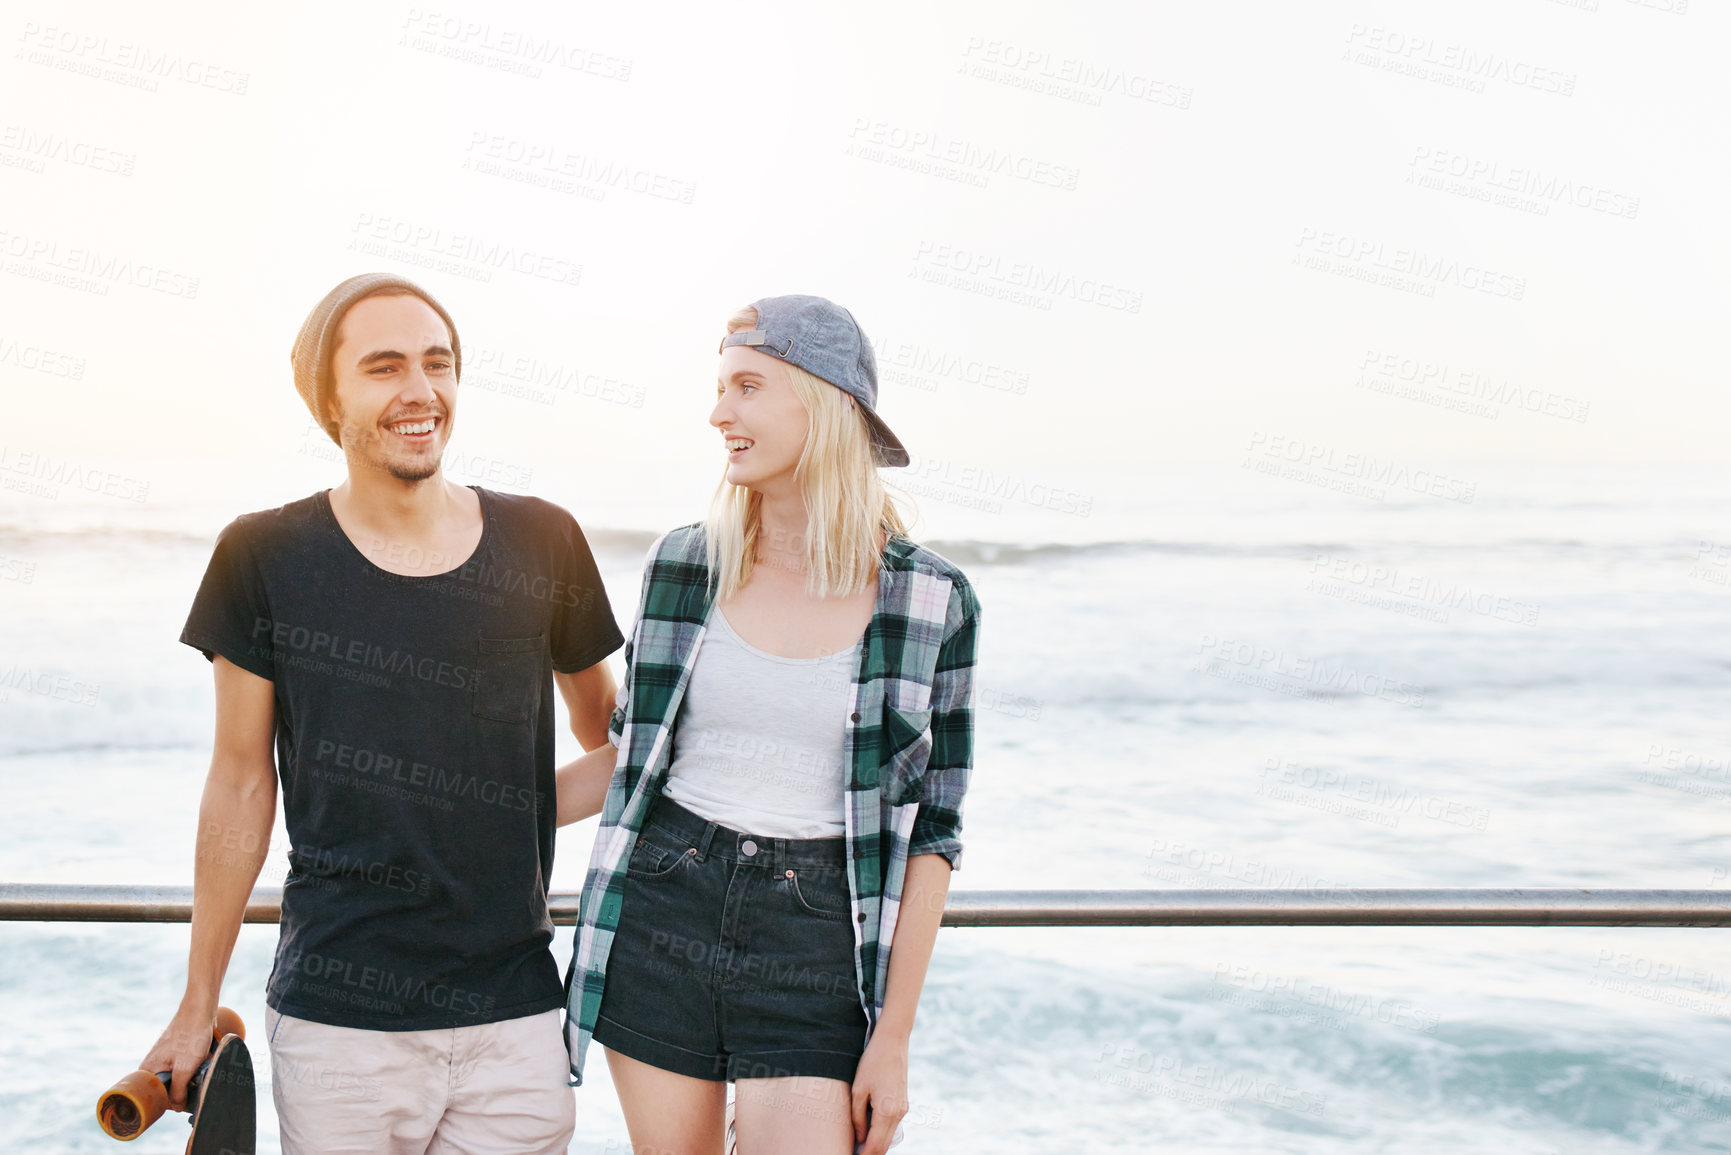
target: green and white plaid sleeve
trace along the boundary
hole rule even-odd
[[[940,647],[931,692],[931,749],[923,781],[920,803],[910,840],[909,855],[942,854],[954,870],[959,867],[962,850],[960,838],[962,800],[966,791],[973,757],[973,676],[976,660],[980,607],[970,584],[957,573],[954,578],[946,618],[946,631]]]

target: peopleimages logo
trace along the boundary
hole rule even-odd
[[[1104,96],[1116,96],[1181,110],[1190,108],[1194,89],[1146,73],[1021,45],[1012,41],[969,37],[963,51],[960,73],[1012,87],[1094,106],[1102,105]]]
[[[1121,1044],[1102,1042],[1095,1077],[1110,1074],[1104,1081],[1151,1094],[1158,1094],[1199,1105],[1231,1109],[1242,1103],[1319,1117],[1326,1112],[1327,1096],[1289,1086],[1256,1072],[1226,1069],[1214,1063],[1185,1061],[1181,1056],[1151,1052],[1130,1043]],[[1111,1067],[1119,1068],[1120,1072],[1108,1072]]]
[[[68,675],[33,669],[15,664],[0,671],[0,703],[8,700],[8,691],[19,690],[51,699],[93,708],[97,703],[101,688],[100,684],[88,683]]]
[[[475,773],[434,765],[406,756],[330,738],[318,739],[311,757],[300,760],[293,770],[322,781],[388,797],[396,797],[450,812],[455,802],[467,801],[519,811],[536,812],[544,805],[540,793],[525,785],[480,777]]]
[[[576,366],[552,362],[519,350],[477,345],[465,358],[463,387],[503,393],[550,404],[561,394],[642,409],[647,391],[644,387]]]
[[[1350,595],[1355,589],[1372,599],[1364,603],[1386,608],[1390,601],[1442,611],[1434,620],[1449,621],[1447,610],[1460,610],[1485,618],[1532,627],[1538,623],[1539,607],[1536,603],[1497,594],[1458,580],[1443,580],[1394,566],[1316,552],[1308,569],[1313,579],[1305,588],[1332,596],[1343,596],[1348,600],[1361,600]]]
[[[31,21],[24,25],[18,59],[154,92],[158,90],[158,81],[169,80],[232,95],[246,95],[251,74],[167,50],[160,50],[127,41],[111,41],[110,37]]]
[[[149,483],[108,470],[91,467],[43,453],[17,450],[0,444],[0,476],[4,488],[53,499],[59,496],[61,486],[93,494],[98,493],[123,500],[142,502],[148,498]]]
[[[1360,376],[1353,384],[1372,391],[1412,397],[1443,397],[1447,407],[1495,418],[1502,407],[1516,408],[1534,414],[1583,423],[1589,418],[1590,402],[1551,391],[1517,385],[1505,375],[1477,368],[1452,366],[1441,360],[1370,348],[1361,356]]]
[[[1499,52],[1456,43],[1440,42],[1424,34],[1414,34],[1378,26],[1354,23],[1348,33],[1346,58],[1354,63],[1482,93],[1488,80],[1560,96],[1572,96],[1577,80],[1576,74],[1542,66]]]
[[[259,617],[252,632],[253,649],[268,658],[275,651],[292,651],[284,659],[297,658],[304,662],[322,658],[344,663],[359,669],[377,670],[387,674],[406,674],[417,679],[459,689],[471,688],[478,679],[480,672],[471,667],[432,658],[393,648],[387,651],[383,646],[358,639],[347,639],[325,631]]]
[[[573,191],[574,184],[591,186],[604,196],[606,190],[617,189],[686,205],[693,203],[696,186],[694,182],[614,160],[574,151],[549,141],[532,141],[480,130],[472,132],[462,167],[488,175],[501,175],[560,191]],[[560,181],[574,182],[573,187],[561,186]]]
[[[1392,783],[1359,773],[1348,772],[1329,767],[1309,766],[1271,757],[1265,760],[1257,793],[1287,801],[1296,801],[1290,791],[1304,791],[1323,796],[1333,796],[1393,812],[1394,822],[1381,823],[1392,827],[1398,825],[1398,816],[1411,814],[1452,825],[1482,830],[1487,828],[1490,810],[1436,794],[1422,794],[1403,785]],[[1286,796],[1271,791],[1281,786],[1287,787]]]
[[[880,377],[928,392],[937,391],[940,378],[1021,396],[1028,392],[1030,373],[977,358],[965,358],[948,351],[917,343],[881,339],[871,342],[878,361]]]
[[[1639,213],[1640,198],[1524,165],[1509,165],[1499,160],[1422,145],[1416,147],[1409,164],[1408,182],[1448,191],[1458,191],[1439,182],[1447,177],[1485,193],[1496,192],[1530,198],[1539,215],[1548,215],[1549,204],[1562,204],[1631,220]],[[1521,202],[1511,202],[1510,207],[1521,207]],[[1426,178],[1437,178],[1429,184]]]
[[[0,254],[9,260],[4,270],[11,274],[106,295],[109,285],[123,285],[189,300],[197,298],[200,284],[198,277],[159,265],[137,262],[119,254],[81,245],[63,245],[58,239],[0,230]]]
[[[1391,245],[1379,240],[1336,231],[1303,227],[1295,246],[1300,250],[1293,263],[1302,263],[1305,256],[1333,260],[1341,267],[1331,270],[1397,287],[1423,287],[1433,296],[1435,285],[1444,285],[1514,301],[1524,300],[1527,279],[1452,258],[1435,256],[1411,247]]]
[[[1022,303],[1035,303],[1049,310],[1052,299],[1063,297],[1081,303],[1134,314],[1139,313],[1144,293],[1092,278],[1079,277],[1070,272],[1023,261],[1007,261],[998,255],[935,241],[919,241],[913,261],[928,275],[921,279],[976,291]]]
[[[936,485],[979,494],[986,497],[1020,502],[1038,508],[1085,517],[1091,513],[1094,496],[1007,473],[999,473],[987,468],[936,457],[911,455],[905,479],[897,482],[900,488],[912,490],[912,484],[924,483],[921,488],[928,492]]]
[[[1357,452],[1339,451],[1334,447],[1294,437],[1257,431],[1251,434],[1242,468],[1383,501],[1391,489],[1404,489],[1411,493],[1471,504],[1476,494],[1476,483],[1445,474]]]
[[[351,231],[349,248],[370,255],[386,256],[410,264],[489,283],[495,271],[505,271],[573,287],[581,282],[583,265],[560,256],[490,239],[471,232],[453,232],[437,226],[386,215],[360,213]]]
[[[1302,656],[1281,648],[1232,639],[1220,639],[1205,632],[1197,645],[1198,660],[1190,670],[1305,698],[1364,696],[1415,708],[1424,706],[1424,688],[1408,681],[1360,669],[1343,660]]]
[[[305,845],[291,846],[289,857],[297,879],[328,881],[339,879],[360,882],[422,896],[429,895],[432,877],[429,873],[396,863],[365,859],[336,849]]]
[[[87,363],[84,358],[52,350],[0,336],[0,366],[8,365],[70,380],[83,380]]]
[[[846,151],[848,155],[937,175],[956,174],[964,182],[986,188],[991,176],[1001,176],[1067,191],[1076,189],[1079,169],[1025,154],[1008,147],[988,146],[928,129],[910,129],[881,120],[856,117]]]
[[[1247,1002],[1252,1009],[1278,1010],[1282,1000],[1334,1015],[1348,1015],[1420,1033],[1431,1033],[1441,1021],[1441,1014],[1421,1009],[1407,999],[1375,995],[1317,982],[1305,976],[1274,973],[1243,964],[1223,961],[1216,963],[1211,981],[1264,997],[1265,1002]]]
[[[137,159],[136,155],[52,132],[42,132],[14,123],[0,127],[0,153],[13,153],[29,161],[33,171],[43,171],[46,162],[52,161],[76,167],[123,176],[132,176]]]
[[[529,29],[470,19],[457,14],[410,7],[401,19],[398,44],[418,51],[534,78],[543,76],[542,66],[567,72],[586,74],[602,79],[629,82],[634,61]]]
[[[33,584],[36,575],[37,563],[13,556],[0,555],[0,580],[18,582],[22,584]]]
[[[345,1002],[400,1014],[403,1010],[403,1001],[419,1002],[438,1009],[477,1015],[491,1011],[497,997],[463,989],[446,982],[419,976],[404,975],[374,966],[358,966],[352,961],[314,952],[294,951],[278,959],[278,969],[289,974],[303,976],[301,993],[311,997]]]

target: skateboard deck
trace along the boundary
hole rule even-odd
[[[187,1093],[192,1129],[185,1155],[254,1155],[256,1143],[255,1086],[250,1056],[244,1042],[244,1026],[234,1011],[219,1007],[209,1056],[189,1080]],[[169,1073],[136,1071],[123,1078],[100,1097],[97,1107],[98,1121],[105,1133],[117,1139],[130,1140],[145,1132],[168,1108]]]
[[[197,1096],[191,1122],[193,1130],[186,1149],[186,1155],[255,1155],[256,1139],[255,1082],[249,1051],[240,1036],[230,1034],[221,1039],[209,1060],[200,1069],[203,1079],[195,1092],[189,1089],[189,1104]]]

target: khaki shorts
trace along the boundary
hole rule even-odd
[[[271,1060],[272,1088],[284,1155],[400,1155],[565,1153],[574,1129],[574,1094],[568,1083],[569,1062],[558,1010],[487,1024],[434,1030],[391,1032],[329,1026],[266,1010],[266,1026]]]

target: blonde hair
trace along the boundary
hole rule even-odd
[[[785,365],[792,388],[810,416],[807,437],[794,473],[808,518],[803,543],[794,543],[804,562],[807,592],[814,597],[845,596],[865,591],[876,577],[881,561],[880,535],[907,535],[907,522],[877,470],[869,427],[848,393],[795,365]],[[724,472],[705,520],[707,559],[712,584],[719,584],[718,599],[733,596],[752,579],[761,532],[761,495],[727,480]],[[726,327],[729,333],[757,327],[757,311],[749,305],[733,314]]]

